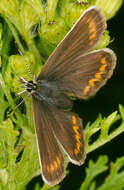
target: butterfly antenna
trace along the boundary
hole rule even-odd
[[[23,100],[12,109],[11,109],[7,115],[8,115],[9,118],[9,115],[13,113],[20,105],[24,103],[24,98]]]
[[[22,52],[18,49],[18,50],[20,54],[23,58],[25,64],[29,74],[32,80],[33,77],[30,69],[28,64],[27,63],[27,62]]]

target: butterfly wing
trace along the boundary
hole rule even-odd
[[[107,48],[99,50],[93,51],[85,55],[82,55],[78,57],[70,63],[67,64],[65,68],[61,65],[58,69],[56,67],[57,71],[56,79],[58,86],[61,90],[66,92],[73,96],[80,98],[86,99],[94,95],[107,81],[111,76],[116,65],[116,57],[113,51]]]
[[[87,10],[79,19],[75,25],[72,29],[58,46],[48,60],[41,71],[38,77],[38,80],[42,80],[53,81],[58,84],[58,88],[65,93],[69,93],[72,96],[79,97],[77,98],[87,99],[95,94],[106,82],[111,76],[115,67],[116,63],[116,57],[113,51],[107,48],[96,51],[85,53],[96,45],[104,31],[106,26],[106,23],[104,17],[99,8],[93,7]]]
[[[45,182],[50,185],[54,185],[60,182],[64,178],[65,174],[64,161],[61,149],[63,147],[63,148],[68,155],[70,160],[75,164],[79,165],[83,164],[84,161],[86,156],[85,149],[85,140],[82,128],[82,123],[80,119],[76,114],[56,108],[56,106],[46,103],[48,102],[40,101],[34,97],[32,98],[33,106],[33,111],[34,115],[35,127],[37,137],[37,141],[39,153],[40,162],[42,171],[42,175]],[[61,147],[60,146],[61,144],[63,146]]]
[[[42,69],[41,73],[39,74],[38,79],[44,78],[42,77],[44,76],[48,76],[49,80],[53,77],[53,71],[55,74],[55,69],[57,73],[57,68],[62,65],[64,67],[70,63],[77,57],[85,53],[91,49],[97,44],[103,33],[106,27],[106,23],[105,18],[103,14],[99,8],[95,7],[90,7],[92,8],[87,9],[78,20],[63,40],[57,47],[47,61]]]
[[[44,103],[33,97],[32,99],[33,107],[34,120],[35,124],[35,128],[37,139],[38,150],[39,154],[39,158],[42,172],[42,176],[45,182],[49,185],[55,185],[59,183],[65,176],[65,172],[64,159],[52,130],[52,126],[53,124],[56,125],[51,117],[48,106],[47,107]]]
[[[58,89],[62,91],[62,92],[81,99],[87,99],[95,95],[95,94],[107,81],[111,76],[116,65],[116,57],[113,51],[108,48],[104,48],[104,49],[93,51],[88,53],[84,55],[81,55],[76,58],[70,62],[69,62],[65,65],[64,63],[58,66],[53,70],[49,73],[47,74],[46,79],[46,80],[50,81],[54,81],[58,87]],[[41,72],[40,78],[42,79],[42,74]],[[45,76],[43,74],[43,80]]]
[[[83,164],[86,156],[86,154],[85,147],[86,149],[85,141],[85,137],[83,132],[82,123],[81,119],[75,114],[71,112],[65,111],[61,109],[57,109],[55,106],[54,109],[51,109],[52,107],[50,108],[51,110],[52,116],[56,122],[57,125],[52,125],[52,128],[55,135],[57,139],[62,146],[64,150],[67,154],[71,162],[77,165],[79,165]]]

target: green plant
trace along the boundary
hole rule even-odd
[[[19,76],[22,76],[28,80],[30,79],[24,60],[25,59],[32,73],[37,75],[43,64],[52,51],[63,38],[83,11],[91,5],[99,5],[103,10],[107,19],[113,17],[122,4],[122,0],[102,0],[104,1],[96,0],[85,0],[86,4],[79,5],[75,3],[77,0],[49,0],[45,1],[37,0],[0,0],[0,51],[0,108],[0,190],[25,190],[28,183],[36,176],[40,175],[40,170],[34,130],[31,103],[31,99],[23,96],[25,103],[24,107],[20,107],[10,114],[11,109],[15,107],[22,99],[15,95],[22,90],[19,81]],[[99,114],[98,117],[91,125],[90,121],[86,126],[84,131],[86,135],[87,147],[87,153],[91,152],[101,146],[108,142],[124,131],[124,110],[123,106],[119,105],[119,113],[116,111],[104,118]],[[97,187],[98,190],[104,190],[108,189],[121,190],[124,188],[124,172],[123,168],[124,164],[124,158],[119,158],[116,162],[111,164],[111,168],[109,169],[107,156],[100,156],[96,162],[90,161],[87,169],[86,170],[86,175],[84,179],[82,179],[82,184],[80,190],[96,190],[96,177],[100,174],[110,169],[110,173],[105,180],[104,183]],[[102,48],[107,46],[111,41],[109,34],[107,30],[104,34],[98,47],[97,48]],[[41,190],[49,189],[53,190],[60,189],[61,185],[51,188],[46,185],[44,185],[41,189],[37,183],[35,190]],[[117,122],[121,120],[121,124],[113,131],[110,132],[111,126]],[[99,137],[92,143],[92,136],[96,134],[99,131]],[[17,52],[16,44],[23,54],[24,58]],[[107,2],[109,6],[105,6]]]

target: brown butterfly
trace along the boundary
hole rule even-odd
[[[87,99],[95,95],[98,90],[102,87],[111,76],[116,64],[116,57],[113,51],[107,48],[91,51],[98,43],[106,27],[105,17],[99,8],[95,7],[91,7],[85,11],[62,41],[60,43],[46,62],[37,78],[27,82],[24,78],[21,78],[21,82],[28,94],[32,96],[35,129],[36,133],[41,171],[43,179],[48,185],[55,185],[62,181],[65,176],[65,167],[63,151],[67,154],[71,162],[77,165],[83,164],[86,157],[85,139],[82,127],[82,121],[78,116],[70,111],[72,107],[72,103],[69,97],[70,96],[76,97],[82,99]]]

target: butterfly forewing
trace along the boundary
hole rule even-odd
[[[50,185],[55,185],[59,183],[65,176],[65,172],[64,159],[59,147],[56,139],[53,133],[52,126],[52,125],[56,125],[56,124],[51,116],[50,112],[49,111],[49,107],[43,102],[42,102],[34,97],[32,98],[33,106],[34,120],[35,124],[35,128],[37,139],[38,148],[39,156],[40,163],[42,171],[42,176],[45,182]]]
[[[62,109],[58,109],[53,105],[51,105],[46,102],[42,102],[38,100],[33,96],[32,100],[33,102],[34,117],[36,134],[37,136],[37,140],[41,165],[43,178],[48,184],[53,185],[57,184],[58,183],[63,179],[65,175],[64,162],[62,154],[62,148],[68,154],[70,161],[77,165],[81,165],[84,161],[86,156],[85,147],[85,138],[83,132],[81,119],[75,114],[71,112],[65,111]]]
[[[64,39],[57,47],[50,57],[48,59],[39,76],[38,75],[38,79],[42,79],[42,78],[47,76],[47,79],[51,80],[51,77],[55,76],[54,77],[58,74],[57,69],[61,69],[63,68],[67,69],[67,64],[72,62],[75,58],[85,53],[94,47],[97,43],[101,37],[106,27],[106,24],[104,16],[99,8],[93,7],[91,8],[90,8],[86,11],[84,13],[75,24],[74,26]]]

